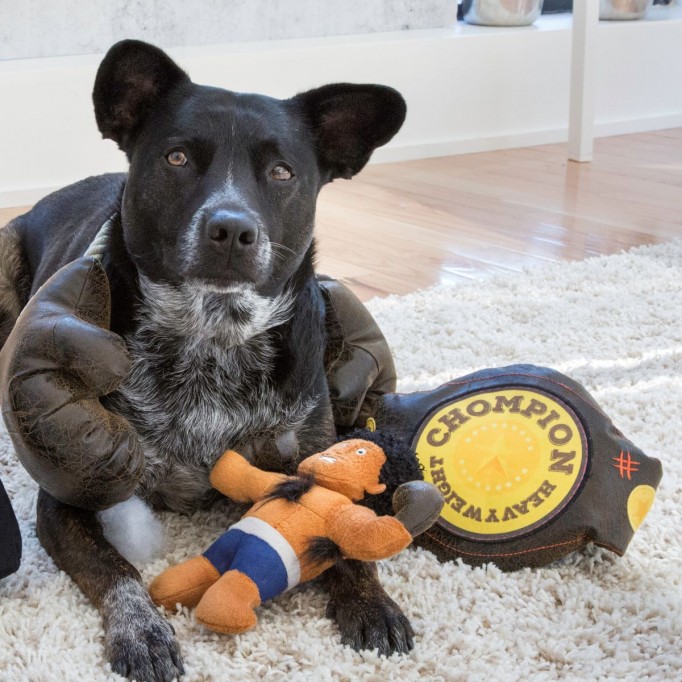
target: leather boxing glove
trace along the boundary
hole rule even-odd
[[[387,342],[376,322],[362,302],[340,281],[321,275],[317,277],[326,303],[326,321],[327,343],[325,362],[335,424],[340,431],[353,427],[363,427],[369,417],[374,415],[377,401],[382,395],[396,391],[396,373],[391,352]]]
[[[97,258],[83,257],[58,270],[32,297],[22,312],[0,354],[0,383],[3,416],[18,456],[25,468],[43,489],[64,503],[95,510],[104,509],[131,496],[143,471],[144,459],[136,434],[126,420],[106,410],[98,399],[117,388],[129,372],[131,361],[121,337],[109,331],[111,299],[108,277]]]

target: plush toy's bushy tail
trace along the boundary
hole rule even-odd
[[[393,515],[392,498],[395,491],[399,485],[408,481],[423,480],[423,473],[414,451],[410,446],[391,435],[363,428],[345,434],[338,440],[361,439],[370,441],[380,446],[383,450],[387,459],[380,472],[380,482],[386,485],[386,491],[379,495],[368,495],[359,503],[368,507],[380,515]]]

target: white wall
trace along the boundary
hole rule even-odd
[[[388,146],[376,154],[377,161],[397,160],[561,141],[567,138],[570,41],[569,16],[543,17],[534,28],[496,29],[463,26],[451,29],[233,45],[204,48],[183,48],[170,50],[197,82],[285,97],[303,89],[331,81],[382,82],[398,88],[407,98],[409,110],[405,127]],[[111,142],[100,141],[91,108],[90,91],[100,56],[91,56],[0,62],[0,92],[4,98],[0,111],[0,206],[28,204],[55,188],[92,174],[125,168],[124,159]],[[599,71],[597,75],[596,131],[602,135],[682,126],[682,8],[653,8],[650,20],[635,22],[602,22],[599,27]]]

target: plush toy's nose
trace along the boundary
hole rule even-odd
[[[381,484],[377,482],[377,483],[369,485],[365,489],[368,494],[373,495],[377,495],[383,493],[386,489],[386,484]]]

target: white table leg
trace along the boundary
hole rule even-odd
[[[574,0],[573,7],[570,99],[568,151],[569,159],[580,162],[591,161],[593,156],[594,122],[594,99],[596,72],[596,36],[599,18],[599,0]]]

